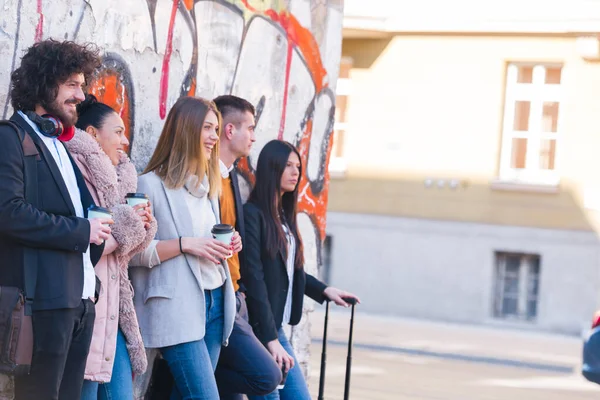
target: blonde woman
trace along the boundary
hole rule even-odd
[[[211,400],[219,398],[214,372],[222,345],[226,345],[233,326],[236,308],[233,286],[225,258],[242,249],[239,234],[234,234],[231,244],[224,244],[212,238],[211,229],[219,220],[218,196],[220,192],[219,142],[220,115],[213,102],[199,98],[183,97],[178,100],[170,111],[153,156],[138,182],[138,190],[149,195],[153,202],[154,214],[159,226],[155,240],[133,264],[140,267],[131,269],[131,276],[135,292],[134,300],[144,341],[147,348],[158,348],[168,364],[175,381],[174,392],[170,399],[204,399]]]

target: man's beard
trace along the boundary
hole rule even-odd
[[[44,109],[51,115],[61,120],[65,128],[73,127],[77,121],[78,117],[77,113],[72,114],[64,109],[64,106],[66,102],[61,106],[56,99],[53,102],[47,105],[44,105]],[[71,103],[71,102],[76,104],[76,100],[66,100]]]

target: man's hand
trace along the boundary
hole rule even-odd
[[[110,218],[95,218],[90,220],[90,236],[89,243],[92,244],[100,245],[111,236],[111,229],[109,225],[115,222]]]
[[[293,357],[288,354],[281,344],[278,339],[276,339],[271,341],[267,344],[267,348],[273,357],[280,368],[285,367],[285,371],[288,372],[294,365],[294,361]]]
[[[231,244],[233,253],[239,253],[242,249],[242,244],[241,237],[239,233],[240,232],[235,231],[233,236],[232,237]]]

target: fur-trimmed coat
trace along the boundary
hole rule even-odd
[[[154,237],[157,229],[155,219],[147,231],[140,218],[131,207],[126,204],[124,198],[127,193],[137,191],[137,174],[134,166],[126,155],[122,156],[119,164],[115,167],[96,141],[87,133],[78,129],[73,139],[65,143],[82,173],[96,204],[110,209],[113,214],[112,237],[107,240],[103,256],[94,269],[102,284],[102,290],[96,306],[96,316],[91,346],[86,366],[85,379],[100,382],[109,382],[111,378],[116,348],[117,334],[119,327],[124,335],[134,374],[142,374],[147,369],[147,359],[133,303],[133,290],[128,275],[128,263],[132,256],[146,248]]]

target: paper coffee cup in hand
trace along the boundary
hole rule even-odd
[[[112,220],[112,212],[108,209],[103,207],[95,206],[97,205],[92,205],[88,207],[87,212],[88,213],[87,218],[88,220],[100,218],[111,218]],[[102,224],[105,226],[110,226],[107,224]]]
[[[229,247],[231,245],[231,241],[235,231],[231,225],[225,224],[217,224],[213,226],[211,232],[214,238],[220,241]],[[234,252],[230,252],[228,258],[232,256]]]
[[[125,197],[126,201],[129,206],[133,207],[139,204],[143,204],[148,205],[149,199],[147,195],[143,193],[128,193]]]
[[[89,220],[99,218],[112,218],[112,213],[109,209],[102,207],[94,205],[91,205],[88,209],[88,214],[87,219]],[[107,224],[103,224],[107,226],[109,225]]]

